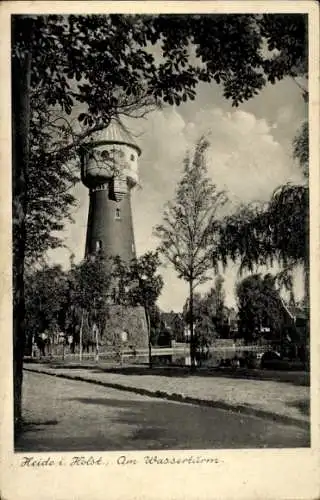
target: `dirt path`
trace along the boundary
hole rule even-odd
[[[240,415],[234,412],[153,398],[108,388],[89,383],[58,378],[46,375],[26,372],[24,383],[24,413],[27,423],[25,429],[16,442],[16,451],[32,452],[47,451],[90,451],[167,449],[265,448],[270,447],[301,447],[309,445],[308,431],[298,426],[290,426],[254,417]]]

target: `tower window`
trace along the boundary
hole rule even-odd
[[[120,335],[121,339],[121,341],[124,342],[122,343],[127,342],[128,338],[128,333],[124,330],[123,330]]]
[[[102,151],[101,151],[100,155],[102,160],[110,160],[110,152],[108,150],[104,150]]]
[[[121,217],[121,215],[120,208],[116,208],[115,213],[115,219],[120,219]]]
[[[101,251],[102,247],[102,242],[101,240],[97,240],[96,243],[96,249],[95,247],[96,253],[99,253]]]
[[[130,160],[133,161],[135,160],[135,157],[132,153],[130,156]]]

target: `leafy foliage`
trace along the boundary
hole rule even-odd
[[[104,331],[105,324],[108,312],[108,297],[112,278],[111,269],[111,263],[107,262],[98,255],[82,261],[79,265],[73,267],[70,271],[70,277],[73,285],[71,289],[72,306],[80,309],[82,313],[83,311],[88,319],[89,327],[94,322],[98,324],[100,328],[100,332]]]
[[[168,331],[172,339],[178,342],[184,342],[185,338],[185,322],[182,314],[172,311],[168,312],[161,312],[161,319],[164,325],[166,331]]]
[[[183,78],[185,68],[189,73],[191,86],[196,87],[196,81],[191,77],[194,70],[196,76],[201,81],[209,82],[213,80],[223,86],[224,97],[232,100],[232,104],[236,106],[257,94],[265,85],[267,81],[273,84],[286,76],[295,76],[305,74],[307,70],[307,16],[298,14],[233,15],[216,14],[212,15],[162,15],[154,18],[153,25],[156,34],[161,33],[164,52],[164,56],[169,58],[163,65],[163,71],[170,71],[172,67]],[[191,43],[195,49],[195,57],[200,60],[194,68],[188,64],[187,56]],[[179,95],[174,94],[168,101],[179,103]],[[271,53],[261,51],[264,43]],[[183,100],[187,99],[188,95],[184,96]],[[190,99],[194,98],[191,92]]]
[[[261,274],[256,274],[243,279],[236,287],[236,291],[238,303],[239,315],[239,333],[247,341],[257,340],[261,335],[261,327],[267,327],[271,329],[270,335],[274,338],[279,337],[281,329],[283,325],[283,308],[278,290],[276,289],[274,276],[268,274],[262,277]]]
[[[161,335],[163,322],[162,323],[161,317],[161,313],[159,308],[155,303],[155,305],[149,308],[150,324],[150,340],[152,345],[158,345],[159,336]]]
[[[38,269],[29,269],[25,277],[26,285],[25,293],[26,297],[26,330],[27,336],[31,338],[32,335],[38,335],[46,330],[51,331],[64,328],[64,313],[68,292],[68,283],[67,274],[62,270],[61,266],[54,266],[50,267],[46,265]]]
[[[98,255],[85,260],[76,265],[72,263],[69,271],[63,271],[61,266],[51,266],[45,265],[38,269],[30,267],[26,273],[26,315],[27,335],[38,334],[46,330],[52,332],[59,329],[75,336],[78,343],[80,325],[83,324],[83,340],[90,337],[91,327],[95,322],[102,334],[104,330],[109,311],[109,306],[115,298],[117,304],[128,305],[141,305],[150,311],[150,318],[155,324],[160,318],[160,313],[155,304],[163,285],[163,281],[157,270],[159,259],[155,252],[149,252],[127,266],[117,259],[106,261]],[[119,288],[119,276],[122,276],[123,295],[112,296],[111,289],[117,283]]]
[[[128,264],[122,261],[118,258],[113,259],[113,266],[112,275],[117,284],[116,302],[119,304],[136,306],[140,305],[144,307],[150,308],[154,306],[161,292],[163,285],[163,279],[157,272],[158,268],[160,264],[160,260],[157,252],[149,251],[138,258],[134,259]]]
[[[159,248],[164,257],[173,265],[179,277],[192,284],[193,288],[209,280],[207,273],[218,262],[216,231],[218,227],[217,212],[226,201],[226,193],[217,190],[208,177],[205,161],[205,153],[209,143],[203,138],[197,143],[192,161],[189,155],[185,158],[183,174],[176,190],[174,201],[167,204],[163,217],[163,223],[155,227],[155,234],[161,241]]]
[[[293,155],[299,162],[305,177],[308,178],[309,168],[309,136],[308,123],[306,120],[302,125],[299,131],[295,137],[293,143]]]
[[[248,15],[162,15],[154,19],[154,26],[162,35],[164,54],[169,60],[160,68],[163,72],[167,72],[174,68],[174,78],[182,71],[188,75],[191,89],[195,87],[198,79],[205,82],[209,82],[214,79],[216,83],[223,85],[224,95],[227,99],[231,99],[235,106],[256,94],[265,85],[265,80],[261,70],[262,58],[259,52],[261,40],[254,16]],[[196,65],[194,69],[187,58],[191,43],[195,47]],[[189,94],[192,100],[195,96],[195,92]],[[170,101],[176,100],[176,93]],[[188,94],[185,94],[183,100],[187,100]]]
[[[38,269],[28,268],[26,275],[26,328],[28,337],[32,334],[37,335],[45,330],[52,332],[59,330],[73,334],[78,331],[83,317],[85,317],[89,328],[95,321],[103,331],[108,311],[106,297],[109,291],[110,275],[107,270],[105,263],[98,259],[90,259],[82,262],[76,266],[74,264],[69,271],[63,271],[61,266],[51,266],[45,265]]]
[[[308,69],[308,48],[307,44],[308,32],[308,16],[299,14],[265,14],[259,18],[259,24],[261,36],[265,38],[269,51],[273,52],[271,58],[266,58],[263,64],[263,68],[268,77],[268,79],[272,84],[286,76],[306,76]]]
[[[308,189],[304,186],[299,186],[287,184],[275,191],[269,203],[264,206],[244,206],[235,213],[225,218],[220,228],[220,252],[226,266],[228,257],[241,263],[240,269],[252,271],[256,265],[271,265],[277,260],[282,266],[291,268],[298,264],[306,264],[308,260]]]
[[[40,85],[46,102],[51,105],[60,104],[68,115],[76,102],[86,103],[89,109],[78,118],[82,121],[92,125],[96,120],[107,122],[114,112],[125,111],[128,103],[123,97],[134,98],[150,95],[169,103],[179,103],[195,96],[194,90],[198,82],[214,80],[224,85],[225,98],[231,98],[236,105],[257,93],[266,83],[263,69],[272,83],[277,79],[306,70],[301,64],[306,62],[307,16],[297,14],[245,15],[123,15],[114,14],[82,16],[78,15],[62,16],[55,15],[26,17],[21,18],[15,52],[31,50],[33,60],[32,87],[37,89]],[[261,53],[262,37],[266,39],[269,50],[277,49],[277,55],[271,61]],[[149,45],[161,45],[162,59],[157,63]],[[28,46],[25,35],[26,29],[33,35]],[[190,59],[190,44],[195,47],[195,58]]]
[[[174,266],[179,278],[184,279],[189,285],[190,330],[191,334],[190,345],[191,363],[193,367],[195,354],[194,350],[193,327],[194,322],[193,313],[193,293],[196,287],[209,279],[208,274],[217,265],[220,258],[217,252],[218,244],[217,238],[219,223],[217,216],[217,212],[226,201],[225,193],[217,191],[216,186],[212,184],[207,175],[207,170],[205,162],[205,152],[210,144],[202,137],[196,145],[193,158],[185,157],[183,174],[176,190],[174,201],[168,203],[163,216],[163,223],[155,227],[155,234],[161,241],[159,250],[167,260]]]
[[[63,125],[44,101],[43,98],[33,97],[34,103],[31,108],[32,109],[30,127],[30,154],[28,168],[28,194],[26,212],[26,257],[28,265],[40,259],[48,249],[63,246],[63,240],[59,234],[63,229],[67,220],[72,221],[71,212],[76,203],[75,197],[70,193],[70,189],[79,179],[76,169],[72,165],[75,155],[75,151],[66,152],[63,158],[49,154],[58,133],[61,145],[68,140],[68,131],[63,132]],[[55,123],[60,124],[55,129]]]
[[[118,292],[116,296],[119,304],[135,306],[139,305],[143,307],[147,323],[149,352],[149,366],[152,367],[151,346],[155,341],[161,327],[161,322],[156,305],[156,302],[161,292],[163,285],[163,279],[157,272],[160,262],[158,252],[152,252],[150,251],[136,259],[134,259],[128,264],[124,263],[118,258],[114,259],[114,266],[113,274],[117,281]]]
[[[153,252],[149,251],[137,259],[133,260],[130,265],[130,275],[131,285],[128,294],[128,300],[134,305],[140,304],[148,308],[152,307],[156,302],[160,294],[163,287],[163,281],[162,276],[156,273],[160,264],[160,260],[157,252]]]
[[[208,292],[203,295],[199,293],[195,293],[193,299],[193,317],[195,325],[195,332],[196,342],[200,345],[210,345],[213,340],[217,337],[223,337],[226,333],[224,328],[226,319],[225,316],[226,309],[224,305],[225,295],[223,288],[223,278],[218,275],[215,280],[215,284]],[[184,318],[186,323],[190,325],[190,308],[189,299],[187,299],[184,306],[183,311]]]

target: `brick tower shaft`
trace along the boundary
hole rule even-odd
[[[110,198],[108,188],[104,189],[90,191],[90,200],[88,217],[87,230],[85,253],[86,257],[99,251],[104,257],[112,257],[119,256],[123,261],[128,262],[136,256],[131,206],[131,200],[130,189],[121,200],[117,201]]]

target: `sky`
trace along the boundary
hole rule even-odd
[[[142,151],[139,164],[140,187],[132,190],[132,205],[136,247],[138,256],[149,250],[155,249],[159,242],[153,234],[154,225],[161,223],[164,204],[173,198],[174,190],[181,176],[182,161],[187,151],[191,151],[198,139],[205,133],[210,143],[207,159],[208,174],[217,187],[227,190],[232,207],[240,202],[267,201],[278,186],[287,182],[302,183],[303,179],[299,167],[292,157],[292,140],[308,113],[299,88],[292,79],[288,78],[276,84],[266,86],[260,94],[237,108],[232,108],[231,103],[223,97],[221,88],[216,84],[203,84],[199,86],[196,99],[178,106],[167,107],[160,111],[151,112],[146,118],[126,123]],[[70,253],[74,253],[76,262],[84,258],[85,238],[89,198],[87,189],[79,183],[74,189],[78,204],[73,213],[75,224],[67,225],[64,232],[65,242],[69,249],[59,249],[50,252],[49,261],[68,267]],[[160,270],[165,284],[157,305],[164,311],[181,311],[188,294],[187,283],[178,279],[173,268],[167,265]],[[227,306],[234,307],[236,303],[234,291],[238,268],[231,264],[224,274]],[[298,271],[295,285],[297,298],[301,298],[303,291],[301,272]],[[202,292],[211,287],[212,281],[198,289]]]

